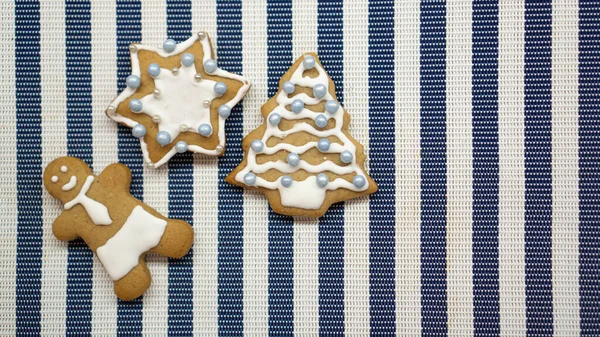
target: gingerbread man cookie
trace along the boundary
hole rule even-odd
[[[113,281],[116,295],[123,300],[132,300],[142,295],[151,284],[151,276],[145,262],[145,255],[150,252],[173,258],[182,258],[192,246],[194,234],[192,228],[186,221],[168,219],[130,194],[131,171],[124,165],[116,163],[105,168],[100,175],[95,176],[87,164],[76,157],[62,157],[54,160],[46,168],[44,174],[44,185],[50,194],[64,203],[64,210],[54,222],[52,226],[54,235],[60,240],[71,241],[81,237],[97,256]]]

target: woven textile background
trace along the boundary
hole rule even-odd
[[[600,336],[600,4],[592,0],[505,0],[370,0],[166,0],[0,0],[0,335],[152,335],[247,336],[320,335],[487,336]],[[262,123],[259,107],[276,92],[279,79],[297,57],[308,51],[317,51],[337,87],[337,96],[351,114],[350,132],[368,150],[368,169],[381,188],[375,195],[333,206],[322,219],[291,218],[272,213],[264,196],[232,187],[222,180],[241,159],[241,138]],[[104,110],[123,86],[130,69],[127,47],[133,41],[160,47],[166,37],[181,41],[202,30],[211,34],[221,68],[242,74],[253,83],[251,91],[226,122],[228,152],[221,159],[181,154],[159,170],[144,167],[138,140],[105,116]],[[153,284],[144,297],[132,302],[118,301],[102,266],[81,241],[66,244],[53,237],[50,226],[62,207],[42,187],[42,170],[54,157],[76,155],[90,164],[97,173],[113,161],[127,164],[133,171],[132,193],[162,213],[192,222],[197,235],[192,252],[180,261],[150,255]]]

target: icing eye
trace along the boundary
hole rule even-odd
[[[62,173],[66,173],[68,170],[67,166],[62,165],[60,169]]]
[[[316,61],[314,57],[309,55],[310,56],[306,56],[303,61],[303,65],[305,69],[312,69],[315,65]]]
[[[327,119],[324,114],[320,114],[316,116],[315,120],[315,124],[320,128],[324,128],[327,124]]]
[[[211,74],[215,72],[217,68],[217,64],[213,59],[209,59],[205,62],[204,63],[204,69],[207,73]]]
[[[281,121],[281,116],[277,113],[271,113],[268,119],[269,123],[274,126],[278,125]]]
[[[281,182],[282,186],[286,187],[287,188],[291,186],[293,182],[293,179],[289,176],[284,176],[281,178]]]
[[[264,146],[264,144],[262,141],[258,140],[253,140],[251,144],[251,147],[254,152],[259,153],[263,150]]]
[[[161,131],[157,133],[156,140],[161,146],[164,146],[168,145],[171,141],[171,135],[166,131]]]
[[[176,41],[175,41],[172,39],[168,39],[164,41],[163,46],[163,50],[167,52],[168,53],[170,53],[174,51],[176,47]]]
[[[131,74],[133,75],[129,75],[126,79],[126,86],[134,89],[138,88],[141,82],[140,78],[138,76]]]
[[[254,185],[256,182],[256,176],[254,173],[250,172],[244,176],[244,180],[245,184],[250,185]]]
[[[52,182],[54,183],[58,182],[58,177],[56,176],[52,176],[51,179]]]
[[[294,153],[289,153],[291,154],[288,154],[286,159],[287,159],[288,164],[295,167],[296,166],[299,164],[300,160],[300,158],[298,154]]]
[[[317,144],[318,149],[322,152],[328,151],[330,147],[331,144],[329,140],[325,138],[322,139],[321,138]]]
[[[321,187],[326,187],[329,182],[329,178],[325,173],[321,173],[317,175],[316,180],[318,186]]]
[[[221,105],[218,109],[218,112],[221,117],[226,118],[230,115],[231,111],[231,109],[229,106],[225,105]]]
[[[328,113],[332,114],[338,111],[339,105],[335,100],[330,100],[325,103],[325,108]]]
[[[365,177],[357,175],[357,176],[354,177],[352,182],[355,187],[360,188],[364,187],[366,182],[366,181]]]
[[[194,55],[193,55],[189,53],[184,53],[181,58],[181,62],[183,66],[188,67],[192,66],[194,63]]]
[[[288,94],[289,94],[293,93],[295,89],[295,85],[290,81],[286,81],[285,83],[284,81],[283,88],[282,86],[284,92]]]
[[[206,124],[201,124],[198,129],[198,133],[203,136],[207,137],[211,135],[212,131],[212,127],[210,125]]]
[[[129,104],[129,108],[134,112],[138,113],[142,111],[143,107],[142,102],[139,100],[134,98],[130,100]]]
[[[188,144],[184,141],[180,141],[176,143],[175,148],[178,153],[183,153],[187,151],[188,149]]]
[[[304,102],[299,99],[297,99],[293,101],[291,105],[291,110],[295,113],[300,113],[304,108]]]
[[[144,137],[146,133],[146,129],[144,125],[140,124],[136,124],[132,129],[132,135],[137,138],[139,138]]]
[[[347,150],[345,150],[340,154],[340,158],[342,162],[347,164],[353,161],[353,156],[351,152]]]
[[[161,70],[159,65],[155,63],[153,63],[148,66],[148,72],[151,77],[155,78],[158,76],[159,76]]]
[[[313,89],[313,93],[316,98],[322,98],[326,95],[327,91],[326,87],[322,84],[316,84]]]

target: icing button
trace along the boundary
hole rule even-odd
[[[352,182],[354,186],[358,188],[362,188],[365,186],[366,180],[363,176],[357,175],[356,177],[355,175]]]
[[[282,186],[286,187],[287,188],[291,186],[293,182],[293,179],[289,176],[285,176],[281,177],[281,182]]]
[[[131,88],[135,89],[138,88],[141,82],[139,77],[135,75],[131,74],[133,75],[129,75],[126,79],[126,85]]]
[[[208,124],[201,124],[198,129],[198,133],[203,136],[207,137],[211,135],[212,131],[212,127]]]
[[[195,74],[194,76],[194,80],[197,82],[201,82],[202,80],[202,76],[199,74]]]
[[[353,156],[351,152],[347,150],[345,150],[340,154],[340,158],[342,162],[347,164],[353,161]]]
[[[156,139],[158,143],[162,146],[164,146],[168,145],[171,141],[171,135],[166,131],[161,131],[157,133]]]
[[[313,93],[316,98],[322,98],[326,95],[327,91],[326,87],[322,84],[318,84],[313,87]]]
[[[330,147],[331,143],[328,139],[324,138],[322,139],[320,139],[317,145],[318,149],[322,152],[328,151]]]
[[[132,111],[137,113],[141,112],[143,108],[142,103],[140,100],[134,98],[132,99],[131,99],[129,103],[129,107]]]
[[[168,39],[164,41],[163,46],[163,50],[167,52],[168,53],[170,53],[174,51],[176,47],[176,41],[172,39]]]
[[[183,66],[188,67],[192,66],[194,63],[194,55],[189,53],[184,53],[181,58],[181,62]]]
[[[303,65],[305,69],[312,69],[315,65],[316,61],[314,57],[309,55],[307,57],[306,55],[303,61]]]
[[[245,184],[250,185],[254,185],[256,182],[256,176],[254,173],[250,172],[244,176],[244,180]]]
[[[223,95],[227,90],[227,87],[225,83],[221,82],[217,82],[216,84],[215,82],[214,89],[215,93],[219,96]]]
[[[319,114],[315,119],[315,124],[320,128],[324,128],[327,124],[327,119],[323,114]]]
[[[269,123],[274,126],[277,126],[281,121],[281,116],[277,113],[271,113],[268,118]]]
[[[218,108],[218,112],[221,117],[225,118],[229,117],[230,113],[231,113],[231,109],[229,106],[225,105],[222,105]]]
[[[316,180],[318,186],[321,187],[326,187],[329,182],[329,178],[325,173],[321,173],[317,175]]]
[[[58,177],[56,176],[52,176],[51,179],[52,182],[54,183],[58,182]]]
[[[285,81],[282,88],[285,93],[290,94],[294,92],[295,90],[295,85],[290,81]]]
[[[158,76],[159,76],[161,70],[159,65],[155,63],[153,63],[148,66],[148,72],[151,77],[155,78]]]
[[[155,116],[152,118],[153,122],[158,123],[162,122],[161,121],[161,120],[160,116]]]
[[[204,69],[207,73],[211,74],[215,72],[217,68],[217,63],[213,59],[209,59],[205,62],[204,63]]]
[[[330,100],[325,103],[325,108],[327,112],[332,114],[338,111],[339,105],[335,100]]]
[[[178,153],[182,153],[186,152],[188,148],[188,144],[184,141],[178,141],[175,146],[175,148]]]
[[[132,135],[137,138],[139,138],[144,137],[146,133],[146,129],[144,125],[140,124],[136,124],[132,129]]]
[[[294,167],[299,165],[300,159],[299,155],[295,153],[289,153],[286,158],[289,165],[293,166]]]
[[[253,140],[251,144],[251,147],[254,152],[259,153],[263,150],[264,146],[264,144],[262,141],[258,140]]]
[[[291,104],[291,110],[295,113],[300,113],[304,108],[304,102],[299,99],[295,99]]]

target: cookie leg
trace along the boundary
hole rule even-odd
[[[186,222],[179,220],[169,220],[167,226],[159,244],[150,251],[165,256],[173,258],[180,258],[187,254],[193,243],[194,234],[191,226]]]
[[[139,297],[147,290],[151,283],[151,275],[145,263],[141,262],[122,278],[114,282],[114,286],[115,294],[121,299],[125,301],[132,300]]]

